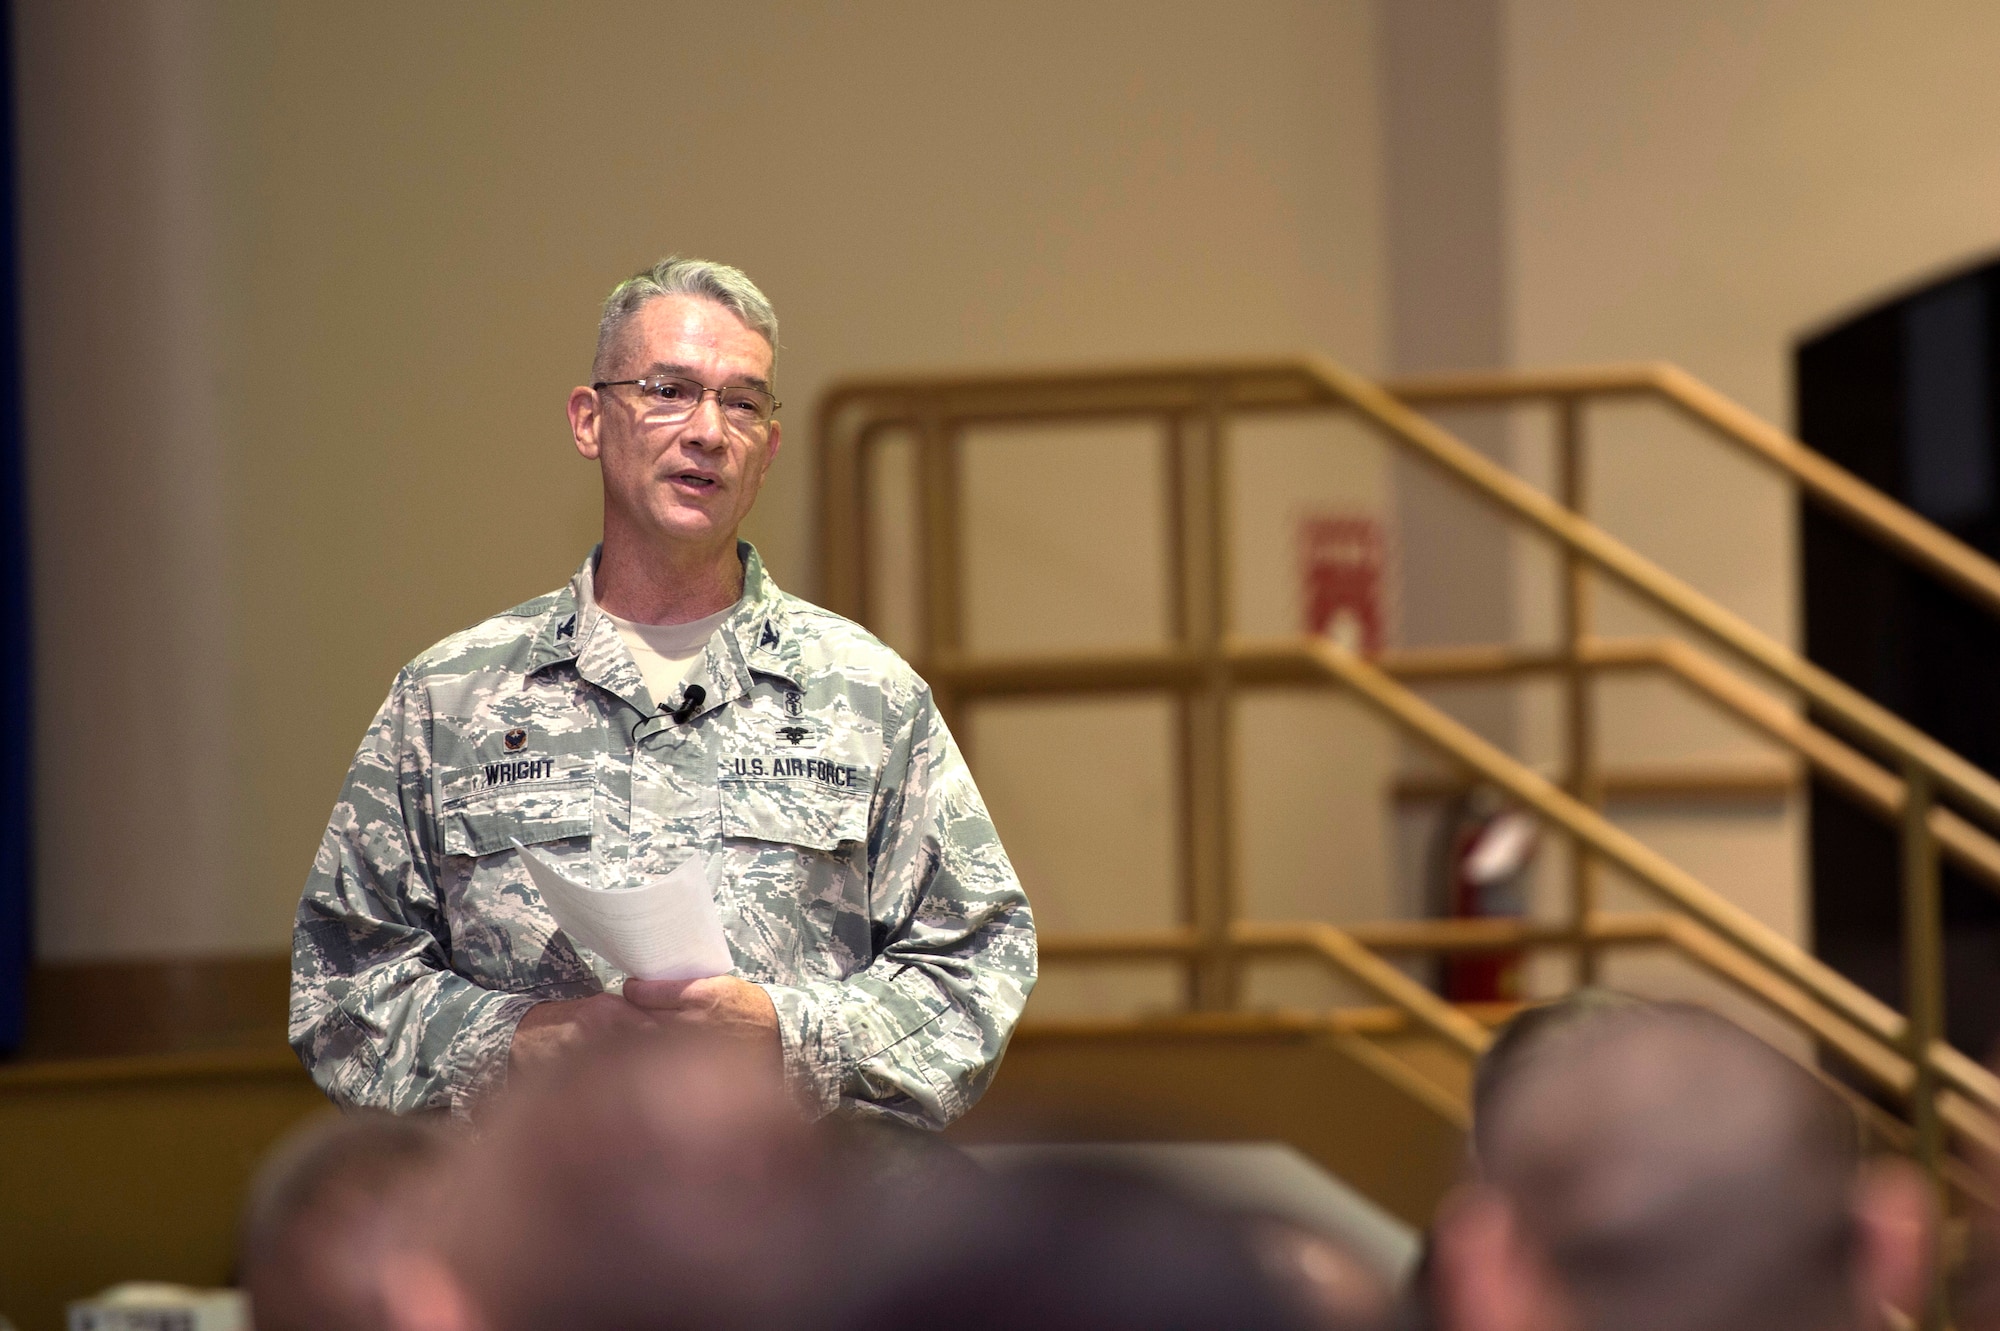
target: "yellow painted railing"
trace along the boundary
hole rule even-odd
[[[1671,367],[1405,381],[1388,390],[1319,357],[1065,372],[889,378],[837,384],[822,401],[820,426],[822,564],[830,606],[865,622],[871,617],[869,502],[877,445],[896,432],[915,439],[920,633],[912,656],[951,719],[971,700],[1037,694],[1164,692],[1174,697],[1179,730],[1176,771],[1185,925],[1169,933],[1047,937],[1050,960],[1179,959],[1187,968],[1190,1009],[1225,1012],[1236,1004],[1241,963],[1258,954],[1312,956],[1467,1055],[1484,1046],[1484,1028],[1385,961],[1384,953],[1562,947],[1574,954],[1578,979],[1590,979],[1605,949],[1664,946],[1741,989],[1907,1109],[1906,1145],[1942,1177],[1966,1178],[1948,1159],[1946,1133],[1999,1144],[2000,1080],[1944,1042],[1938,853],[2000,886],[2000,782],[1616,540],[1581,513],[1584,402],[1593,397],[1652,393],[1783,471],[1817,500],[1998,610],[2000,567]],[[1344,412],[1557,546],[1564,558],[1562,646],[1548,653],[1497,646],[1386,654],[1375,662],[1314,638],[1248,641],[1230,631],[1226,435],[1231,419],[1260,412]],[[1567,918],[1559,923],[1404,921],[1342,929],[1320,921],[1270,925],[1242,920],[1234,871],[1232,698],[1238,689],[1303,683],[1343,689],[1567,836],[1575,847]],[[1659,670],[1787,749],[1901,829],[1909,984],[1904,1013],[1888,1007],[1604,818],[1590,698],[1599,673]],[[1157,421],[1167,448],[1172,643],[1160,649],[1001,659],[965,650],[959,512],[961,435],[977,424],[1116,419]],[[1548,780],[1425,702],[1404,681],[1541,673],[1563,676],[1568,726],[1563,780]],[[1546,494],[1460,441],[1410,405],[1536,400],[1557,406],[1560,493]],[[1844,738],[1807,721],[1791,705],[1682,639],[1601,640],[1591,632],[1591,590],[1607,578],[1817,710]],[[1609,913],[1599,907],[1597,873],[1608,865],[1652,895],[1660,913]],[[1970,817],[1937,804],[1942,793]]]

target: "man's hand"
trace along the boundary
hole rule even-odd
[[[604,1037],[630,1031],[656,1031],[660,1024],[653,1016],[614,994],[598,993],[581,999],[543,1001],[530,1008],[516,1029],[510,1051],[510,1076],[533,1071],[557,1061],[581,1045]]]
[[[625,1003],[663,1024],[693,1026],[767,1045],[774,1055],[781,1051],[776,1010],[768,994],[759,986],[731,975],[684,981],[626,979],[622,992]]]

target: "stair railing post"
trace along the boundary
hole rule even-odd
[[[919,537],[922,563],[921,669],[959,657],[963,647],[959,440],[959,429],[933,408],[926,410],[918,431],[918,470]],[[941,672],[928,671],[936,703],[961,752],[970,764],[973,748],[971,728],[955,691],[941,681]]]
[[[818,447],[815,454],[820,502],[818,535],[821,573],[818,600],[833,611],[865,623],[868,571],[863,563],[868,545],[862,526],[866,519],[868,481],[861,470],[871,426],[865,417],[855,426],[845,421],[835,401],[826,399],[817,412]]]
[[[851,494],[832,501],[844,515],[836,529],[828,529],[822,544],[822,577],[834,597],[827,607],[863,625],[873,623],[877,608],[872,595],[877,574],[875,516],[869,501],[880,485],[880,445],[886,429],[878,422],[867,421],[853,433],[852,441],[837,449],[846,456],[822,465],[828,487],[838,483],[851,487]]]
[[[1564,649],[1567,659],[1564,680],[1565,730],[1565,786],[1578,801],[1594,808],[1602,807],[1602,778],[1597,760],[1593,680],[1587,652],[1593,627],[1593,582],[1588,560],[1574,549],[1564,549],[1560,599]],[[1598,906],[1598,866],[1589,849],[1572,837],[1569,882],[1569,918],[1574,937],[1575,982],[1580,986],[1596,983],[1600,958],[1592,939],[1592,922]],[[1556,399],[1558,496],[1563,505],[1578,516],[1585,516],[1587,497],[1586,447],[1580,398],[1566,394]]]
[[[1170,438],[1170,490],[1174,507],[1170,535],[1175,563],[1175,624],[1179,645],[1197,662],[1196,678],[1177,699],[1184,909],[1199,942],[1189,973],[1189,1002],[1196,1010],[1225,1010],[1235,1005],[1239,983],[1230,932],[1237,913],[1233,863],[1233,722],[1230,671],[1223,644],[1229,628],[1226,415],[1222,385],[1208,386],[1202,408],[1175,417]]]
[[[1914,1071],[1910,1100],[1916,1158],[1928,1174],[1940,1209],[1945,1204],[1943,1128],[1938,1109],[1939,1084],[1930,1050],[1944,1038],[1945,990],[1942,910],[1938,847],[1929,822],[1936,794],[1931,772],[1913,761],[1904,768],[1905,791],[1901,824],[1903,923],[1908,1052]],[[1935,1261],[1928,1305],[1918,1323],[1927,1330],[1946,1326],[1945,1282],[1941,1261]]]

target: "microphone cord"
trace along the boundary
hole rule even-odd
[[[667,717],[677,724],[686,725],[706,700],[706,689],[697,683],[685,686],[679,705],[670,708],[665,702],[658,705],[658,715]],[[656,717],[642,714],[628,732],[628,746],[637,749],[637,730]]]

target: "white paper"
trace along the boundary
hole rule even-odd
[[[613,891],[588,887],[570,880],[541,854],[517,841],[512,842],[521,855],[531,878],[558,925],[574,941],[599,954],[629,976],[650,980],[685,980],[728,974],[733,963],[700,855],[694,856],[667,875],[646,875],[638,886]]]

